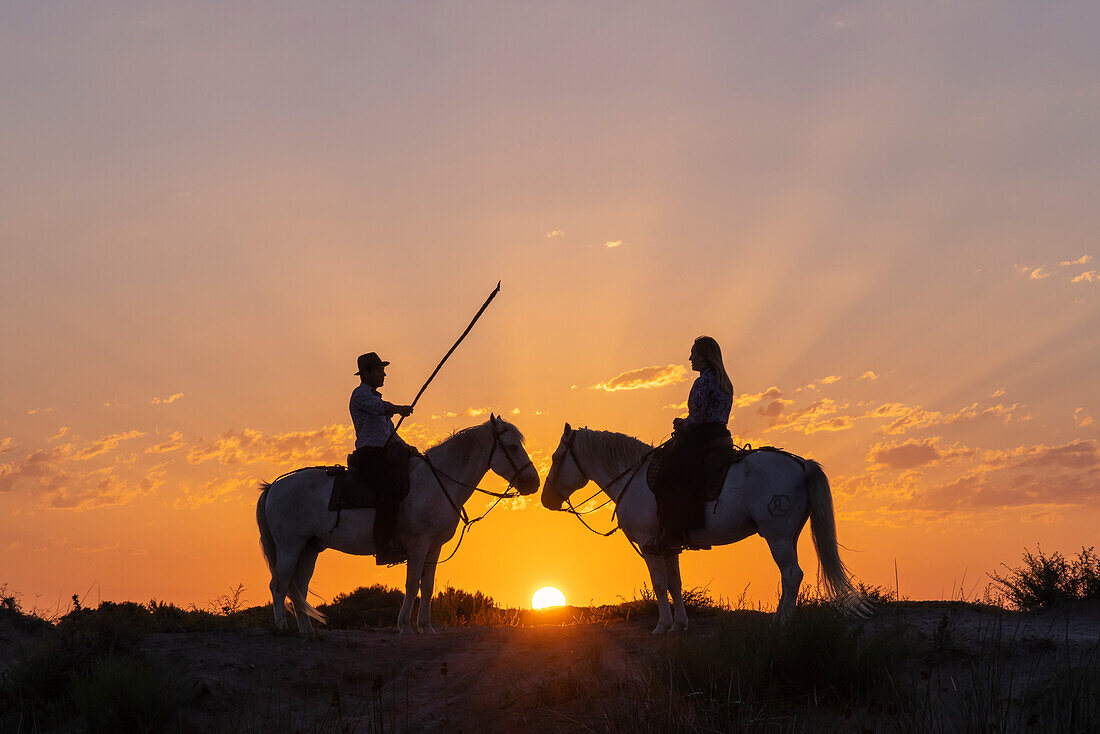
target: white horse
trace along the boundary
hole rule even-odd
[[[459,431],[426,452],[427,461],[414,457],[410,463],[410,486],[408,495],[399,506],[395,536],[409,553],[404,600],[396,622],[400,633],[412,632],[412,606],[419,592],[418,632],[435,633],[430,622],[430,603],[433,593],[436,567],[442,546],[455,535],[461,509],[489,469],[510,482],[523,496],[537,492],[541,480],[523,446],[523,436],[515,426],[493,414],[486,423]],[[262,484],[256,510],[262,550],[272,575],[271,589],[276,627],[286,629],[285,605],[294,612],[300,634],[314,633],[309,617],[325,622],[324,616],[307,602],[307,592],[319,552],[329,548],[356,555],[370,555],[376,552],[373,536],[374,509],[343,510],[337,526],[337,513],[328,509],[334,479],[322,467],[296,471],[270,484]]]
[[[864,606],[839,555],[831,494],[827,478],[818,463],[782,453],[763,451],[754,453],[730,468],[717,500],[706,504],[704,528],[688,533],[692,545],[725,545],[759,533],[767,542],[781,573],[782,592],[776,615],[782,622],[790,618],[803,576],[797,560],[797,539],[808,518],[821,565],[824,587],[833,596],[851,601],[858,610]],[[542,504],[555,511],[576,491],[592,480],[615,504],[619,525],[629,540],[639,547],[657,536],[659,529],[656,501],[646,479],[652,446],[620,433],[572,428],[566,424],[543,489]],[[679,555],[665,557],[642,553],[650,574],[660,615],[654,634],[689,626],[682,596]],[[669,593],[675,608],[670,610]]]

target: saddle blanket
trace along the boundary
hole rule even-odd
[[[329,510],[377,508],[384,502],[399,503],[407,496],[409,489],[409,464],[413,453],[400,444],[392,444],[387,447],[369,447],[358,449],[348,456],[348,467],[336,466],[327,468],[327,473],[335,478],[329,504]]]

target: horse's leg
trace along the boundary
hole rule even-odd
[[[289,591],[291,598],[294,603],[294,611],[300,634],[316,634],[308,615],[305,611],[308,594],[308,587],[313,574],[320,551],[313,543],[307,543],[300,554],[293,578],[293,583]]]
[[[285,604],[286,590],[280,586],[277,571],[273,571],[271,580],[269,586],[271,592],[273,603],[273,610],[276,628],[278,630],[285,630],[287,626]]]
[[[673,630],[686,630],[688,626],[688,620],[682,594],[682,585],[679,560],[679,554],[664,558],[666,569],[667,582],[673,605]]]
[[[790,618],[796,603],[801,583],[803,579],[803,573],[798,564],[795,538],[792,534],[765,538],[781,574],[782,593],[777,610],[777,617],[781,623],[786,623]]]
[[[299,557],[302,553],[304,543],[295,543],[279,547],[274,576],[271,583],[276,624],[279,629],[286,629],[285,608],[285,597],[289,594],[293,603],[294,597],[294,577]],[[296,605],[294,610],[300,632],[308,631],[302,628],[301,616]],[[306,620],[308,629],[312,628]]]
[[[407,571],[405,589],[405,596],[398,617],[397,625],[399,634],[406,634],[414,632],[412,624],[412,607],[418,593],[427,553],[426,543],[414,543],[408,550]]]
[[[653,592],[656,597],[659,615],[658,624],[653,630],[653,634],[662,634],[672,629],[673,621],[671,609],[669,604],[666,559],[661,556],[642,554],[648,567],[653,587]]]
[[[430,616],[431,600],[433,596],[435,575],[438,561],[442,546],[438,546],[429,551],[426,557],[420,583],[420,605],[418,615],[418,627],[420,632],[426,634],[437,634],[430,622]]]

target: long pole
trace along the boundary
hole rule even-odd
[[[486,300],[482,305],[461,335],[443,357],[416,395],[409,407],[414,407],[431,382],[451,355],[457,348],[470,331],[494,298],[500,292],[501,284],[499,280],[496,288],[492,291]],[[402,415],[390,437],[392,439],[406,416]]]

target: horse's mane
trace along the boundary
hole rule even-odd
[[[608,465],[628,465],[638,462],[653,446],[634,437],[617,432],[589,429],[578,429],[577,434],[583,450],[594,458],[601,460]]]
[[[432,454],[437,454],[445,445],[448,451],[455,451],[459,455],[471,453],[478,438],[478,432],[486,427],[486,424],[480,424],[453,432],[450,436],[440,441],[425,451],[429,459],[435,458]],[[526,442],[524,437],[515,426],[504,421],[505,425],[512,428],[520,436],[521,444]]]

